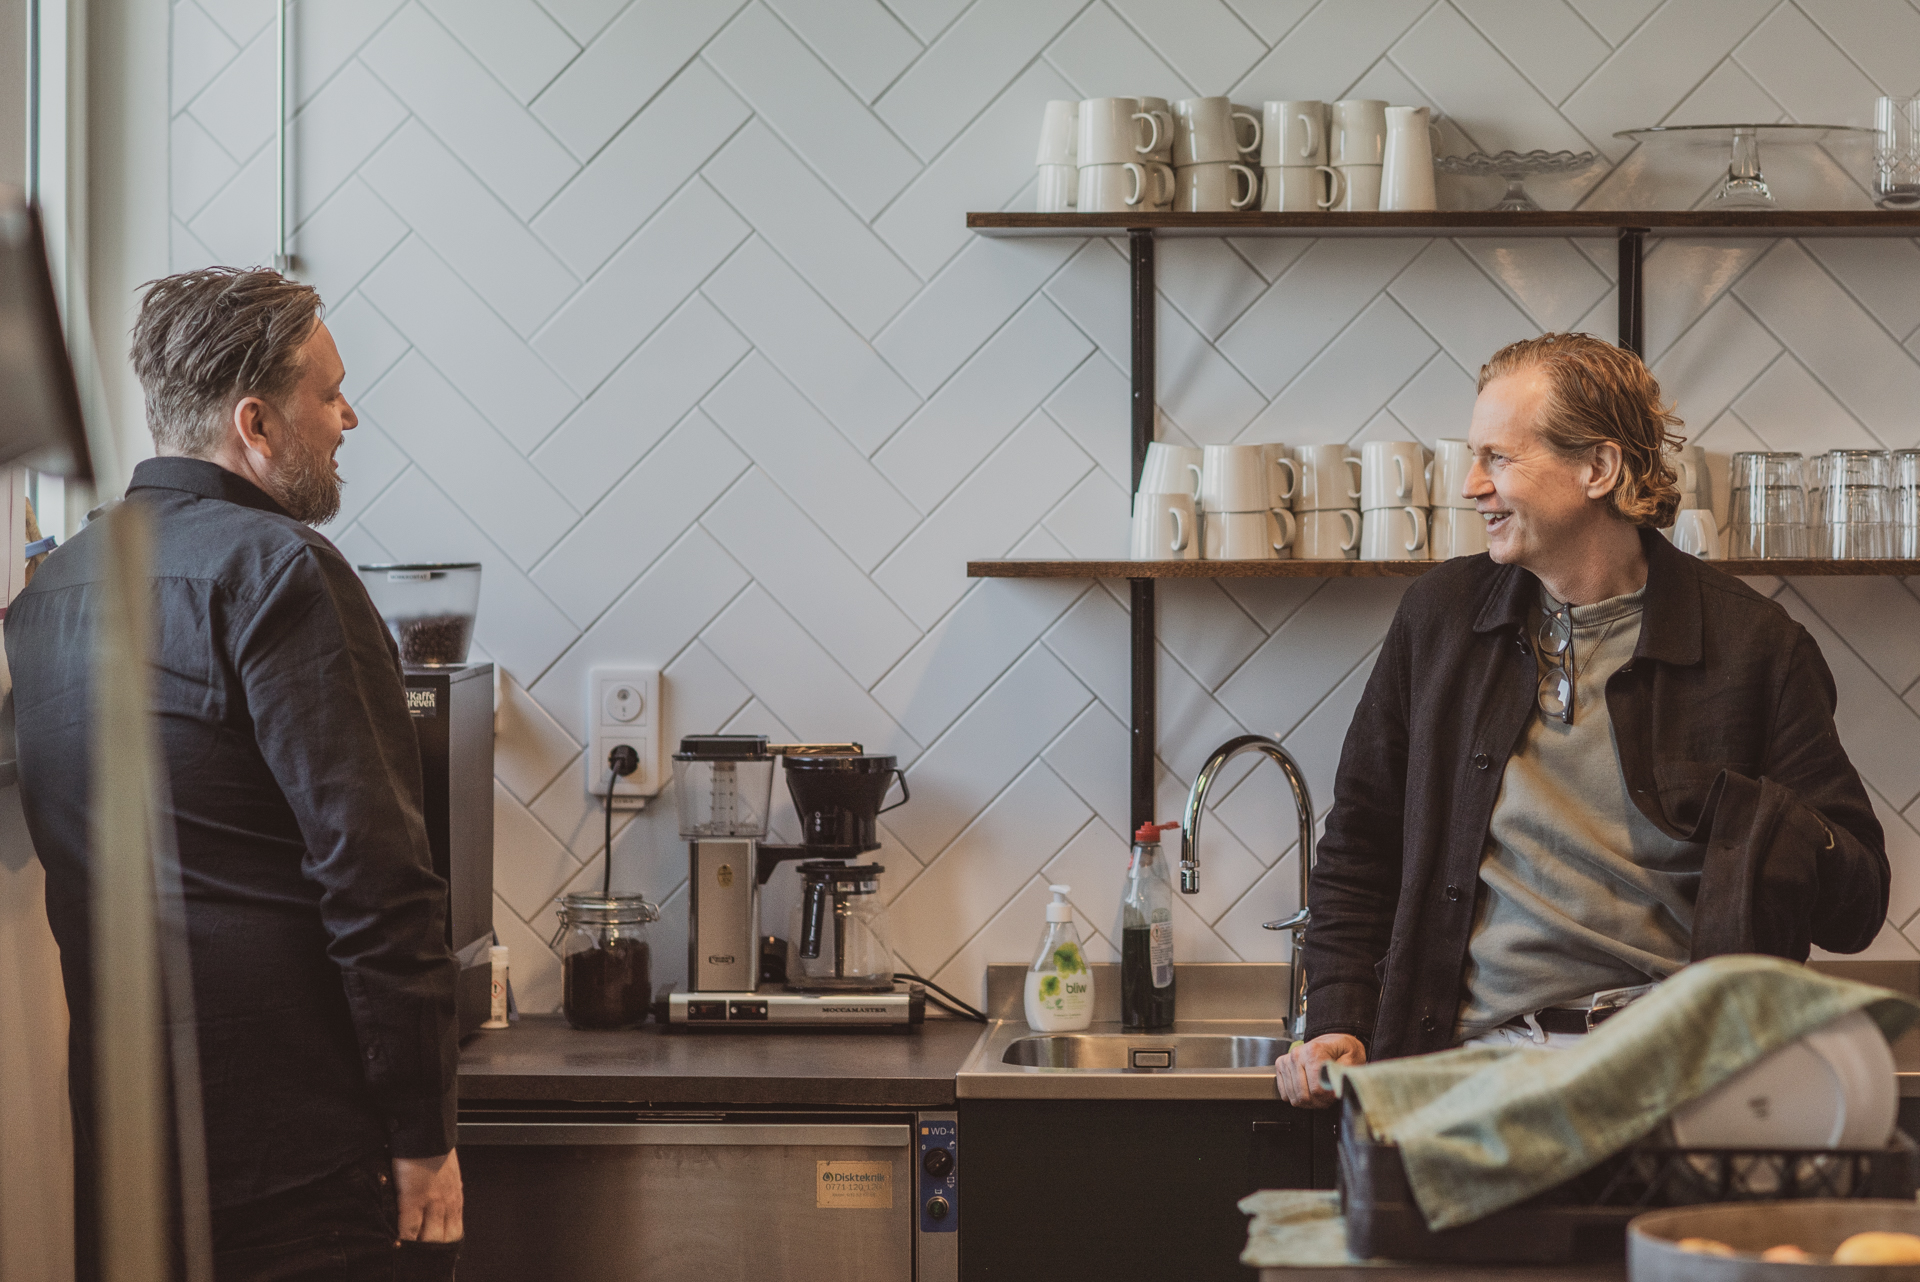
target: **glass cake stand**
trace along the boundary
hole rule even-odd
[[[1436,159],[1435,166],[1440,173],[1475,177],[1498,176],[1506,180],[1507,188],[1501,200],[1488,209],[1495,211],[1532,211],[1541,208],[1524,189],[1524,180],[1529,176],[1578,172],[1592,165],[1596,158],[1593,152],[1547,151],[1538,149],[1524,153],[1507,150],[1491,155],[1479,151],[1465,156],[1447,156]]]
[[[1718,209],[1775,209],[1779,207],[1761,171],[1760,144],[1814,144],[1832,141],[1865,141],[1877,132],[1870,127],[1788,123],[1784,124],[1717,124],[1661,126],[1619,131],[1613,136],[1638,142],[1667,141],[1724,148],[1728,154],[1727,176],[1709,206]]]

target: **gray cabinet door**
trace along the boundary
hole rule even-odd
[[[723,1278],[835,1279],[850,1282],[900,1282],[913,1276],[911,1130],[903,1125],[642,1123],[463,1123],[458,1147],[465,1184],[466,1239],[459,1266],[461,1282],[524,1282],[528,1279],[593,1279],[597,1282],[715,1282]]]

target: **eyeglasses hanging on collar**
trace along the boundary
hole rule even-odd
[[[1542,713],[1570,726],[1574,720],[1575,676],[1573,668],[1573,623],[1570,603],[1561,603],[1554,609],[1545,613],[1536,635],[1536,646],[1545,669],[1540,678],[1537,691],[1537,704]]]

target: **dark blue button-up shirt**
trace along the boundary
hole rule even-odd
[[[445,943],[446,884],[433,872],[422,812],[421,767],[397,654],[355,571],[326,538],[291,518],[256,485],[208,461],[171,457],[138,465],[125,501],[149,517],[154,593],[153,696],[184,887],[213,1206],[232,1206],[311,1181],[373,1152],[420,1158],[446,1152],[454,1140],[454,962]],[[104,533],[97,521],[51,555],[7,613],[4,636],[14,684],[21,792],[28,827],[47,874],[47,913],[59,946],[72,1021],[72,1083],[84,1151],[92,1070],[87,854],[89,795],[113,784],[112,746],[89,744],[91,641],[101,613]]]

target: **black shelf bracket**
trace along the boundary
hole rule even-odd
[[[1131,628],[1130,647],[1131,689],[1130,742],[1130,836],[1143,824],[1155,821],[1155,774],[1157,727],[1155,580],[1148,578],[1129,579]],[[1131,338],[1132,426],[1131,490],[1137,493],[1149,445],[1154,441],[1156,428],[1155,302],[1155,240],[1152,228],[1131,228],[1129,232]]]
[[[1644,242],[1649,229],[1637,227],[1621,227],[1618,233],[1618,268],[1617,272],[1618,326],[1617,346],[1644,357],[1644,292],[1643,269]]]

